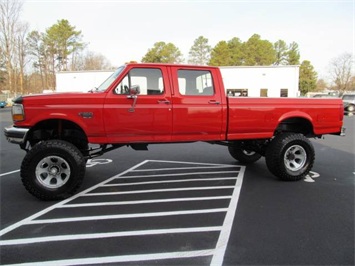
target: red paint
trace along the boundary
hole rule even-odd
[[[313,125],[314,135],[339,134],[342,126],[343,108],[341,99],[272,98],[251,98],[243,97],[227,98],[220,72],[216,67],[162,64],[128,64],[122,72],[105,91],[89,93],[67,93],[49,94],[23,97],[23,102],[26,120],[14,123],[16,127],[22,127],[31,128],[41,121],[49,119],[65,119],[73,122],[83,129],[87,136],[90,143],[149,143],[203,141],[219,141],[245,139],[267,139],[272,137],[277,126],[283,121],[290,118],[302,118],[309,121]],[[118,95],[113,92],[115,88],[129,71],[136,68],[157,69],[162,73],[163,80],[160,86],[164,86],[164,93],[157,95],[137,95],[136,104],[132,111],[133,98],[123,94]],[[194,70],[207,71],[211,74],[214,91],[214,95],[185,95],[179,92],[179,86],[178,77],[179,73],[189,73],[184,70]],[[78,113],[92,113],[92,117],[83,117]]]

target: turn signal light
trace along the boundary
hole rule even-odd
[[[12,118],[14,122],[17,122],[22,121],[26,118],[25,117],[23,109],[23,105],[21,104],[14,104],[12,108]]]

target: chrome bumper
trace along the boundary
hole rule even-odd
[[[8,127],[5,127],[4,132],[6,139],[11,143],[19,144],[23,144],[25,142],[27,133],[28,133],[29,129],[27,128],[19,128],[12,126]]]

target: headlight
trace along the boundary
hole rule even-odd
[[[25,118],[23,107],[23,105],[21,104],[14,104],[12,107],[12,118],[14,122],[16,122],[23,121]]]

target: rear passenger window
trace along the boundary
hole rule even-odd
[[[159,95],[163,94],[164,90],[162,73],[160,69],[144,68],[132,68],[129,72],[123,79],[119,84],[114,91],[115,94],[129,94],[130,89],[134,89],[139,91],[138,95]]]
[[[178,70],[178,79],[179,91],[181,95],[214,95],[214,91],[212,77],[211,73],[209,71],[201,70]]]

